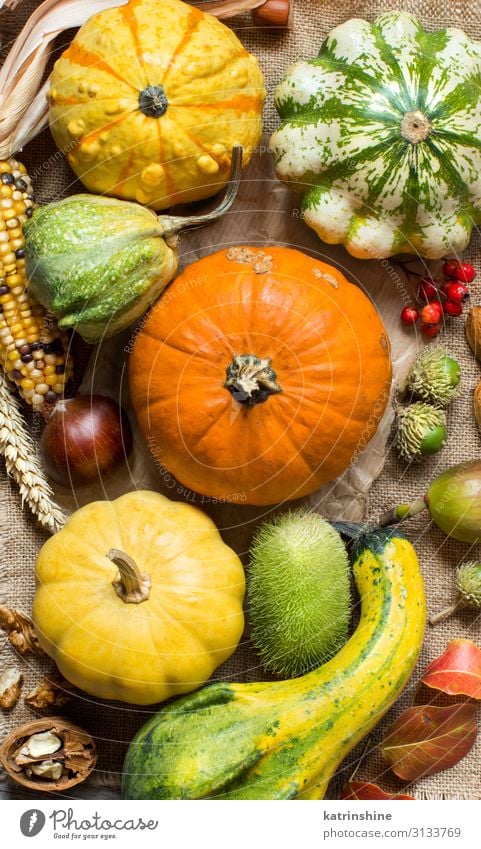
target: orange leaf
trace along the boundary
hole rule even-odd
[[[456,639],[449,643],[444,653],[429,664],[421,680],[428,686],[439,690],[450,695],[456,695],[463,694],[475,699],[481,699],[481,650],[473,641],[466,639]]]
[[[432,773],[453,767],[468,753],[474,744],[477,735],[476,708],[474,704],[466,702],[445,707],[419,706],[407,709],[397,718],[388,731],[382,745],[382,752],[394,773],[401,779],[413,781]]]
[[[344,787],[341,795],[341,799],[346,800],[414,800],[414,797],[406,794],[389,794],[382,790],[378,785],[357,780],[350,780]]]

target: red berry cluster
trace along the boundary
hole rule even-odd
[[[469,298],[469,290],[466,284],[471,283],[476,275],[476,271],[471,264],[453,259],[445,261],[443,268],[445,278],[443,282],[424,276],[418,283],[416,295],[418,302],[424,305],[419,307],[407,306],[401,311],[401,321],[407,325],[414,325],[420,319],[420,329],[426,336],[435,337],[440,331],[443,318],[447,316],[458,316],[462,314],[464,302]]]

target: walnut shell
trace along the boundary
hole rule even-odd
[[[18,784],[31,790],[49,792],[63,791],[84,781],[92,772],[96,764],[97,757],[95,743],[90,735],[64,718],[58,717],[48,717],[23,724],[16,728],[5,737],[0,747],[0,762],[7,775]],[[63,745],[54,755],[45,755],[44,761],[53,758],[60,760],[65,764],[65,772],[57,781],[27,774],[28,765],[17,763],[15,759],[19,751],[31,736],[49,730],[60,737]],[[36,758],[33,763],[43,762],[41,758]]]
[[[465,327],[467,340],[473,352],[478,360],[481,361],[481,305],[471,307],[467,315],[466,328]]]
[[[474,415],[478,428],[481,433],[481,381],[474,390],[473,401],[473,409]]]

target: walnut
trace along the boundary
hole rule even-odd
[[[23,765],[39,758],[45,758],[45,756],[52,754],[62,748],[62,740],[50,730],[31,735],[21,747],[15,756],[15,762],[19,765]]]
[[[75,688],[59,674],[54,674],[48,678],[43,679],[37,687],[25,696],[24,700],[26,705],[36,711],[51,710],[57,711],[59,709],[64,707],[71,699],[72,692]]]
[[[33,764],[31,769],[27,768],[26,773],[31,775],[32,774],[44,778],[48,778],[56,780],[60,779],[63,771],[63,764],[61,761],[49,760],[45,760],[38,764]]]
[[[13,708],[19,699],[21,687],[23,680],[23,675],[18,669],[12,668],[7,668],[0,676],[0,707],[4,709],[9,709]]]
[[[7,774],[20,785],[35,790],[62,791],[83,781],[90,775],[96,765],[96,752],[94,740],[84,731],[63,718],[53,717],[33,721],[14,729],[3,741],[0,747],[0,762]]]
[[[0,605],[0,627],[7,632],[8,639],[12,646],[22,655],[30,652],[40,655],[44,653],[39,644],[37,635],[31,618],[26,614],[21,611],[16,610]]]
[[[473,410],[476,423],[478,428],[481,433],[481,381],[477,386],[474,392],[473,397]]]
[[[470,309],[468,314],[465,328],[467,340],[473,352],[478,360],[481,361],[481,306],[475,305]]]

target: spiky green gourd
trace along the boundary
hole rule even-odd
[[[280,516],[262,525],[252,544],[248,581],[249,607],[252,638],[264,666],[277,675],[288,678],[303,674],[326,661],[338,651],[347,639],[351,608],[348,557],[341,537],[323,517],[311,511],[300,509]]]
[[[441,410],[437,409],[426,403],[419,402],[406,407],[400,407],[397,412],[395,440],[394,445],[400,457],[408,462],[415,460],[420,460],[424,457],[437,453],[444,445],[447,437],[446,424],[446,414]]]
[[[283,123],[270,140],[278,176],[305,192],[302,207],[304,221],[328,244],[342,243],[357,258],[380,258],[399,253],[414,253],[431,259],[458,253],[467,246],[473,226],[481,221],[481,144],[481,44],[471,40],[462,30],[452,27],[431,32],[425,31],[415,17],[402,11],[389,11],[371,22],[355,18],[338,25],[327,37],[315,59],[294,63],[277,89],[274,100]]]
[[[441,345],[433,347],[427,347],[420,352],[410,368],[406,378],[405,387],[406,391],[414,395],[421,400],[439,407],[446,407],[458,393],[461,374],[460,367],[457,361],[451,357]]]

